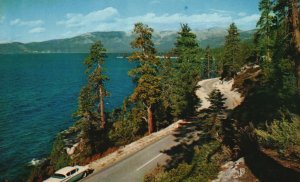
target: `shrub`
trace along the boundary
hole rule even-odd
[[[144,110],[137,108],[139,107],[135,107],[126,113],[119,113],[121,114],[115,116],[115,120],[113,124],[113,126],[109,133],[109,138],[117,145],[124,145],[129,143],[133,141],[141,136],[145,133],[145,126],[146,126],[143,119],[142,119],[144,115],[145,115]]]
[[[293,117],[291,121],[289,121],[285,118],[280,119],[282,120],[274,120],[271,124],[266,126],[266,130],[259,129],[255,129],[255,132],[258,139],[258,142],[265,147],[278,150],[281,153],[286,153],[290,150],[299,148],[300,142],[300,119],[298,118],[294,118]],[[298,152],[297,150],[292,152],[296,152],[296,156],[300,154],[300,150]]]
[[[65,147],[63,140],[63,137],[60,135],[58,135],[54,142],[50,156],[51,165],[53,165],[55,170],[59,169],[66,166],[70,163],[71,159],[70,158],[66,152],[67,151],[63,148]]]
[[[113,127],[113,128],[109,133],[109,138],[117,145],[124,145],[134,140],[137,136],[138,130],[139,132],[139,127],[137,124],[137,123],[136,123],[126,119],[122,120],[114,122]]]

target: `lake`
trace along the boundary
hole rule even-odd
[[[57,133],[67,128],[73,124],[72,113],[77,109],[77,98],[81,88],[86,82],[85,67],[82,62],[87,54],[20,54],[18,55],[0,55],[0,165],[0,182],[4,179],[9,179],[13,180],[17,177],[29,172],[25,170],[27,169],[33,159],[41,159],[47,156],[51,150],[52,142]],[[134,87],[134,85],[127,73],[130,69],[134,67],[134,63],[129,63],[126,58],[120,58],[115,54],[108,54],[105,64],[106,72],[110,79],[105,86],[110,93],[110,97],[105,100],[106,109],[111,110],[121,105],[124,98],[130,95]]]

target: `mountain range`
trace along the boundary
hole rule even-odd
[[[108,32],[95,32],[87,33],[73,37],[69,38],[51,40],[40,42],[22,43],[18,42],[6,43],[0,44],[0,54],[8,54],[31,53],[87,53],[91,44],[100,39],[104,46],[108,51],[108,53],[124,53],[133,52],[130,46],[130,42],[134,39],[134,35],[131,33],[120,31],[110,31]],[[201,47],[205,47],[208,45],[213,48],[223,46],[225,37],[227,34],[227,30],[223,28],[211,28],[203,30],[198,30],[192,31],[197,35],[197,39]],[[158,51],[159,52],[165,52],[169,51],[174,47],[174,43],[178,34],[176,31],[162,31],[158,32],[153,32],[153,40]],[[252,38],[255,30],[251,30],[247,31],[240,31],[241,40],[248,40]]]

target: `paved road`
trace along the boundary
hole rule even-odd
[[[225,105],[228,109],[232,109],[236,107],[240,102],[240,98],[237,98],[237,95],[232,93],[231,88],[228,90],[221,90],[223,94],[226,99],[225,101]],[[214,78],[212,79],[208,79],[202,82],[201,86],[204,90],[204,92],[208,94],[212,92],[216,87],[215,86],[216,83],[220,81],[219,78]]]
[[[170,157],[162,151],[168,150],[175,146],[179,145],[181,142],[190,143],[194,140],[197,139],[200,132],[195,129],[196,128],[192,123],[181,128],[182,132],[184,129],[183,135],[177,136],[175,132],[150,145],[142,150],[121,161],[110,167],[99,172],[92,174],[86,178],[81,181],[88,182],[141,182],[146,174],[150,172],[159,164],[164,165]],[[213,90],[213,84],[219,80],[217,79],[208,80],[202,85],[205,90],[209,93]]]
[[[192,138],[196,139],[199,133],[193,126],[182,126],[194,132],[185,133],[187,134],[180,138],[175,136],[176,132],[172,134],[168,135],[138,152],[112,166],[97,173],[92,174],[83,180],[85,182],[141,182],[146,174],[150,172],[159,164],[163,165],[171,157],[164,153],[165,150],[168,150],[175,146],[179,145],[182,142],[191,142]]]
[[[219,81],[219,78],[215,78],[213,79],[208,79],[204,82],[201,84],[201,85],[207,94],[209,94],[212,90],[213,92],[214,87],[215,89],[214,84]]]

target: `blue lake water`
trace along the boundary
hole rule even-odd
[[[0,182],[4,179],[14,179],[18,176],[23,175],[24,170],[32,159],[39,159],[47,156],[51,150],[52,142],[57,133],[67,128],[73,124],[72,117],[72,113],[77,109],[77,98],[81,88],[86,83],[85,66],[82,64],[86,54],[22,54],[20,55],[0,55]],[[106,59],[105,65],[106,69],[106,73],[110,78],[106,85],[107,89],[110,93],[110,97],[105,100],[106,108],[109,110],[120,106],[124,98],[128,96],[132,92],[134,85],[127,73],[134,65],[125,59],[117,59],[116,55],[110,54]]]

